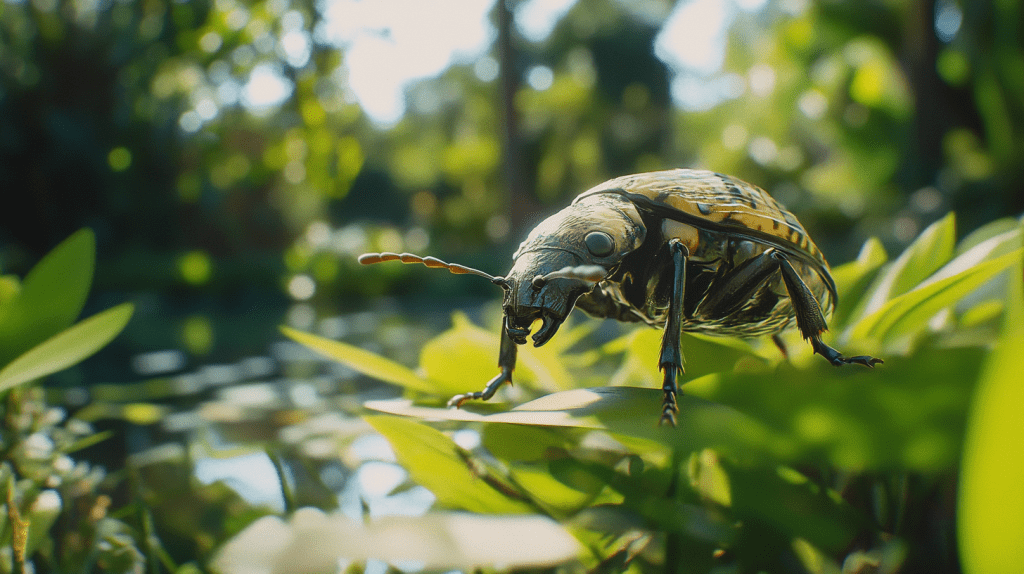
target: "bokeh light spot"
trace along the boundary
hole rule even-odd
[[[299,274],[292,277],[289,281],[287,287],[287,291],[292,298],[298,301],[304,301],[309,299],[316,293],[316,283],[313,278],[308,275],[303,274]]]
[[[116,147],[109,152],[108,157],[108,164],[113,171],[118,172],[122,172],[126,170],[131,166],[132,160],[132,153],[125,147]]]
[[[211,30],[199,38],[199,45],[202,50],[208,53],[214,53],[219,50],[223,43],[221,35]]]
[[[199,250],[195,250],[182,255],[178,260],[178,270],[181,277],[188,283],[194,285],[201,285],[206,283],[211,279],[213,266],[211,258],[205,251]]]
[[[207,354],[212,350],[214,343],[214,328],[209,318],[204,315],[194,315],[187,318],[183,323],[181,329],[181,338],[184,348],[194,355],[203,355]]]
[[[527,83],[535,90],[542,91],[546,90],[552,86],[554,78],[553,71],[548,66],[533,66],[527,73]]]
[[[242,89],[242,103],[251,111],[256,113],[267,112],[279,105],[291,95],[293,90],[293,85],[282,73],[278,66],[271,64],[260,64],[253,68],[248,81]]]

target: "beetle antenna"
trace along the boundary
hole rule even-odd
[[[400,261],[406,264],[419,263],[431,268],[443,268],[454,274],[474,274],[488,279],[493,283],[501,285],[505,282],[504,278],[493,276],[483,271],[458,264],[448,263],[431,256],[425,257],[409,253],[398,253],[385,252],[381,253],[366,253],[358,257],[359,263],[367,265],[390,261]]]
[[[569,266],[547,274],[535,276],[531,283],[538,288],[544,285],[547,281],[560,278],[575,279],[590,283],[597,283],[603,280],[607,277],[608,273],[604,268],[598,265],[583,265],[574,267]]]

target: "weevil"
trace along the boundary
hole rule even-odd
[[[871,367],[884,361],[870,356],[846,357],[820,339],[837,302],[836,287],[825,259],[796,217],[760,188],[730,176],[705,170],[678,169],[622,176],[597,185],[576,197],[570,205],[544,220],[530,232],[513,256],[514,264],[506,276],[493,276],[477,269],[407,253],[368,253],[358,258],[363,265],[395,260],[485,277],[505,291],[497,375],[480,391],[456,395],[447,404],[456,408],[468,400],[489,400],[503,383],[511,382],[519,345],[525,344],[537,320],[541,325],[531,336],[536,347],[551,339],[575,306],[595,317],[645,323],[664,329],[658,367],[663,374],[661,423],[675,424],[679,377],[684,373],[680,341],[682,331],[741,337],[776,335],[795,323],[803,338],[832,365],[858,364]]]

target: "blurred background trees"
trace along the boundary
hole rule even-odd
[[[534,222],[592,184],[623,173],[678,166],[704,166],[758,183],[794,209],[834,263],[852,259],[865,236],[878,236],[891,248],[900,248],[948,209],[958,211],[961,233],[1024,207],[1024,93],[1019,2],[1014,2],[749,0],[522,2],[438,5],[433,11],[395,3],[375,13],[369,3],[283,0],[198,2],[25,0],[0,3],[0,185],[11,199],[0,217],[0,260],[6,270],[19,271],[73,231],[87,225],[98,233],[101,290],[159,294],[152,307],[194,319],[189,347],[202,354],[227,343],[259,345],[287,301],[310,299],[322,308],[355,309],[361,295],[382,293],[405,275],[353,273],[352,255],[367,249],[421,250],[502,270],[512,247]],[[390,104],[358,93],[366,77],[400,75],[387,49],[405,42],[438,43],[461,27],[476,29],[436,76],[407,78],[403,98]],[[189,329],[182,323],[139,337],[166,346]],[[467,25],[465,11],[481,16]]]

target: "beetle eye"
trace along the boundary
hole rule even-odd
[[[601,231],[593,231],[586,235],[584,240],[588,249],[594,256],[603,257],[610,255],[614,249],[614,241],[609,234]]]

